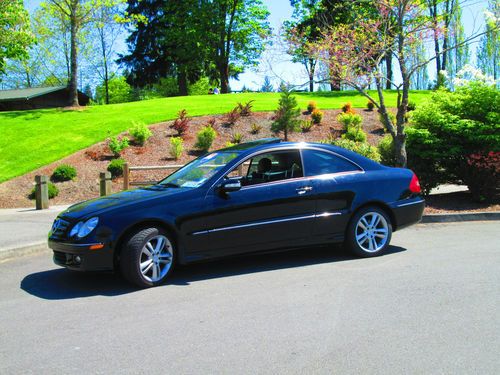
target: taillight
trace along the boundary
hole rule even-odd
[[[409,189],[412,193],[421,193],[421,189],[419,181],[417,176],[415,175],[417,174],[413,174],[412,178],[410,182]]]

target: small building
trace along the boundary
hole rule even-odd
[[[67,86],[58,86],[56,87],[45,87],[18,89],[6,90],[0,90],[0,111],[7,111],[24,110],[48,108],[64,107],[69,105],[69,90]],[[87,95],[79,91],[78,92],[79,104],[84,106],[88,104],[90,99]]]

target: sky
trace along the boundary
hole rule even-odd
[[[230,85],[233,90],[239,91],[244,86],[250,89],[257,90],[261,87],[266,76],[268,75],[276,88],[282,81],[298,85],[307,83],[308,78],[304,68],[301,64],[291,62],[291,57],[282,52],[284,47],[276,43],[264,52],[258,67],[247,70],[239,76],[239,80],[231,80]],[[465,34],[470,35],[476,33],[484,28],[484,19],[483,12],[487,7],[488,0],[462,0],[462,20],[464,24]],[[263,0],[264,4],[268,7],[270,14],[269,20],[275,34],[279,31],[284,21],[290,19],[293,11],[292,7],[289,0]],[[42,0],[25,0],[26,8],[31,11],[39,5]],[[476,50],[477,42],[470,45],[471,53],[471,63],[475,62]],[[432,63],[429,67],[429,73],[431,80],[436,76]],[[124,43],[121,43],[123,50],[122,52],[126,52],[126,47]]]

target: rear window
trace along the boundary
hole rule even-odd
[[[360,171],[359,167],[344,158],[322,151],[306,149],[302,151],[303,155],[304,167],[306,176],[312,176],[335,173],[355,171]]]

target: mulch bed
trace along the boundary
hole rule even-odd
[[[242,133],[244,142],[257,139],[278,136],[269,130],[274,117],[272,112],[260,112],[239,119],[233,127],[224,126],[224,115],[195,117],[191,120],[188,131],[184,138],[184,152],[179,160],[173,160],[169,154],[169,138],[176,135],[170,127],[171,121],[157,124],[150,127],[153,134],[143,146],[132,145],[122,152],[122,157],[132,166],[184,164],[198,156],[199,152],[194,147],[197,132],[212,119],[216,118],[215,127],[218,135],[211,149],[223,148],[235,133]],[[28,199],[28,195],[32,188],[35,175],[50,175],[59,164],[70,164],[76,168],[78,175],[75,181],[56,183],[60,194],[49,202],[53,205],[70,204],[99,196],[99,173],[105,171],[112,157],[105,141],[83,150],[79,151],[63,159],[16,178],[0,184],[0,208],[33,207],[35,202]],[[426,213],[453,211],[467,212],[500,210],[500,205],[496,203],[490,206],[472,203],[467,193],[454,193],[431,196],[427,201]],[[288,136],[290,141],[318,141],[330,136],[339,137],[342,133],[342,127],[336,119],[341,110],[325,110],[322,125],[315,125],[309,133],[293,133]],[[377,145],[384,135],[384,131],[378,119],[378,113],[364,110],[357,110],[363,117],[363,127],[368,135],[368,142],[373,145]],[[141,172],[133,171],[131,181],[158,180],[169,173],[165,171]],[[120,191],[123,184],[122,178],[118,178],[113,181],[113,191]],[[261,124],[262,130],[257,134],[251,134],[250,130],[253,123]],[[310,119],[308,113],[302,113],[302,119]]]
[[[470,193],[466,191],[459,192],[438,194],[427,196],[426,199],[426,204],[425,213],[428,214],[448,213],[485,212],[492,212],[496,211],[500,212],[500,197],[497,197],[491,204],[474,202]]]

